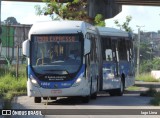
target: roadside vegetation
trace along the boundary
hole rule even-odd
[[[150,104],[154,105],[155,106],[160,106],[160,91],[156,93],[154,97],[150,102]]]
[[[156,106],[160,106],[160,91],[157,91],[153,86],[149,86],[151,87],[146,91],[141,93],[140,96],[150,97],[154,97],[153,98],[150,102],[150,104]]]
[[[139,95],[141,96],[154,97],[156,96],[157,92],[157,90],[152,86],[150,86],[148,90],[144,92],[143,92]]]
[[[21,65],[20,67],[19,65],[19,71],[18,78],[16,78],[16,73],[15,69],[16,70],[14,66],[13,66],[9,68],[1,68],[0,71],[0,99],[3,99],[4,101],[4,108],[11,108],[10,103],[13,97],[19,95],[23,95],[27,93],[26,90],[26,72],[25,65]]]
[[[142,88],[135,86],[131,86],[125,89],[128,91],[138,91]]]
[[[138,81],[149,82],[160,82],[160,79],[156,79],[153,77],[152,77],[150,73],[143,73],[137,76],[136,77],[137,82]]]

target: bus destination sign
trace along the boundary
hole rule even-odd
[[[74,36],[36,36],[35,39],[36,42],[77,42],[76,39],[76,37]]]

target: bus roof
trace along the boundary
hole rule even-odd
[[[39,22],[34,24],[31,29],[29,34],[71,34],[79,32],[84,32],[82,33],[86,32],[86,29],[92,30],[96,30],[94,29],[96,28],[91,25],[83,21],[50,21],[48,22]]]
[[[129,37],[129,33],[118,29],[106,27],[97,27],[99,31],[100,36],[114,36],[117,37],[115,36],[122,37]]]

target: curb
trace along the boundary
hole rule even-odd
[[[142,87],[143,87],[150,88],[148,87],[160,88],[160,82],[147,82],[139,81],[135,81],[135,86]]]

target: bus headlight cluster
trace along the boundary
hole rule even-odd
[[[80,83],[82,79],[80,78],[79,77],[76,81],[76,83]]]
[[[38,84],[36,80],[35,79],[31,79],[31,82],[34,84]]]
[[[40,87],[36,79],[32,78],[34,77],[32,76],[31,76],[30,80],[31,78],[31,82],[34,86],[39,87]]]
[[[72,86],[74,87],[79,85],[81,83],[82,79],[82,78],[79,77]]]

